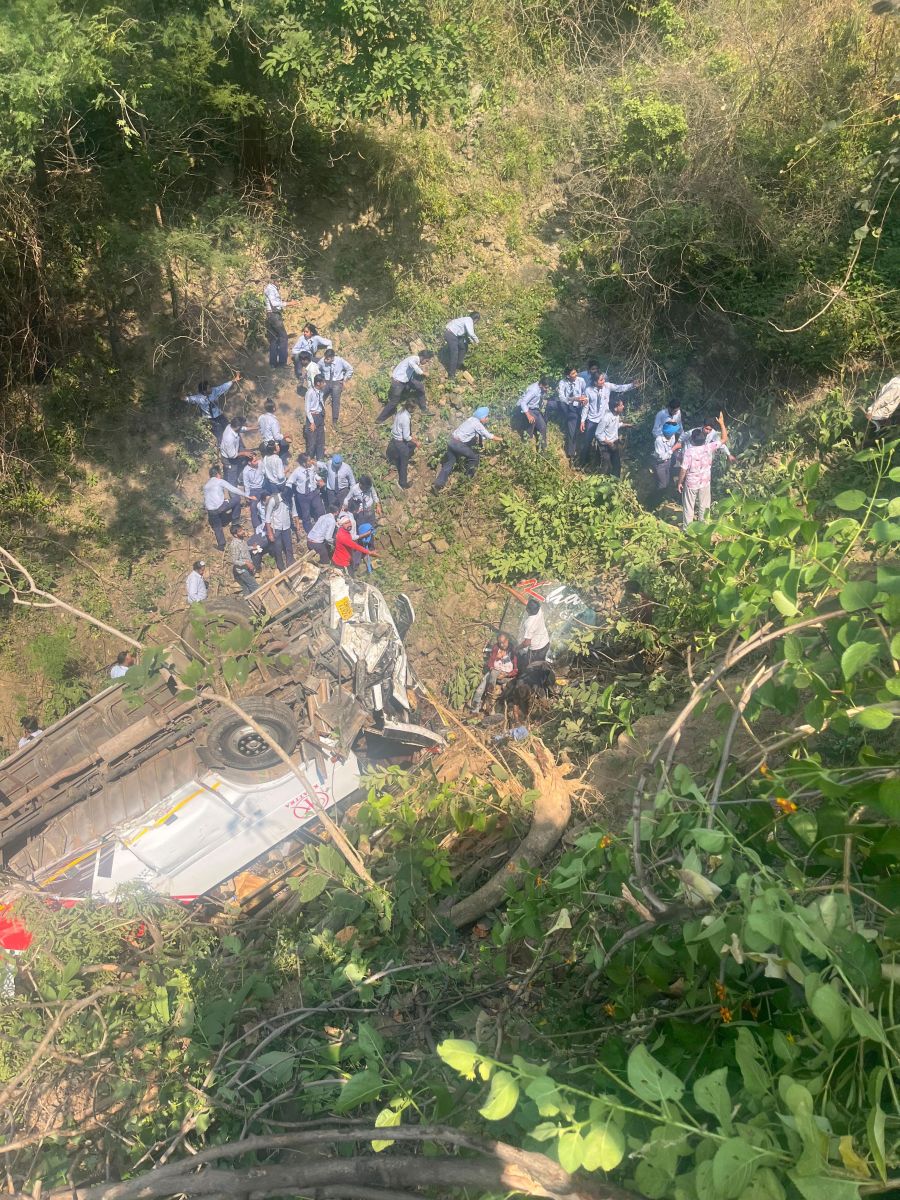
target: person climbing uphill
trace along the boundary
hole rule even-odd
[[[479,465],[480,457],[478,448],[484,439],[502,441],[499,435],[493,434],[482,424],[490,418],[490,408],[481,405],[475,412],[473,416],[462,422],[451,434],[443,463],[432,487],[432,492],[436,494],[445,486],[458,459],[463,459],[465,472],[470,478],[474,476]]]

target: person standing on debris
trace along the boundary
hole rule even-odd
[[[520,625],[518,641],[518,665],[520,672],[533,663],[545,660],[549,649],[550,638],[540,602],[533,597],[527,601],[525,614]]]
[[[547,450],[547,425],[543,410],[543,405],[553,389],[553,379],[548,376],[543,376],[524,391],[517,402],[516,411],[522,424],[521,432],[523,437],[531,435],[541,448]]]
[[[352,576],[363,556],[374,557],[374,551],[367,548],[353,539],[352,530],[353,521],[349,513],[342,513],[337,517],[334,550],[331,559],[333,565],[348,571]]]
[[[619,433],[622,428],[630,428],[632,424],[621,421],[625,406],[619,398],[610,398],[607,403],[607,410],[599,419],[595,429],[594,437],[600,453],[601,461],[601,472],[621,477],[621,461],[619,449]]]
[[[679,439],[679,423],[673,420],[662,425],[659,433],[654,440],[654,449],[653,453],[654,463],[653,469],[660,495],[668,491],[671,484],[675,455],[682,448]]]
[[[320,465],[304,452],[297,457],[297,466],[288,477],[287,483],[293,492],[295,512],[304,532],[308,532],[316,520],[323,515],[325,509],[321,493],[324,488],[324,481],[320,474]]]
[[[229,484],[236,485],[248,456],[245,450],[242,435],[246,428],[243,424],[243,418],[239,415],[235,415],[228,423],[223,431],[219,445],[223,466],[224,478]]]
[[[399,485],[404,491],[411,486],[408,479],[408,466],[418,444],[413,438],[411,432],[411,420],[406,401],[400,400],[395,414],[386,453],[387,461],[397,469]]]
[[[110,668],[109,675],[111,679],[118,679],[126,675],[130,667],[134,666],[137,660],[133,652],[129,650],[122,650],[117,656],[115,664]]]
[[[212,388],[207,380],[201,380],[198,384],[198,392],[185,397],[185,402],[195,405],[203,416],[209,420],[214,436],[219,439],[227,423],[219,402],[236,382],[240,381],[241,377],[240,373],[235,373],[232,379]]]
[[[208,597],[208,588],[206,580],[207,567],[204,560],[195,560],[191,569],[185,580],[188,605],[204,602]]]
[[[480,313],[476,311],[471,311],[466,315],[450,320],[446,325],[444,335],[447,354],[447,370],[448,378],[453,381],[458,370],[462,369],[469,345],[478,345],[479,341],[474,326],[480,319]]]
[[[354,501],[358,501],[360,506],[357,518],[358,523],[376,524],[376,519],[383,520],[383,511],[380,500],[371,476],[365,474],[360,476],[358,480],[354,482],[346,496],[345,505],[349,506]]]
[[[307,534],[307,548],[318,555],[320,563],[327,564],[331,561],[331,553],[336,533],[337,523],[334,515],[326,512],[312,525]]]
[[[314,359],[322,350],[330,348],[332,344],[331,340],[320,335],[315,325],[307,322],[304,326],[291,351],[295,366],[295,373],[297,369],[297,362],[301,354],[307,353]]]
[[[319,374],[305,393],[305,424],[304,431],[306,452],[314,459],[319,460],[324,457],[325,433],[324,388],[324,381]]]
[[[209,469],[209,478],[203,487],[204,505],[207,515],[208,522],[214,533],[219,550],[224,551],[225,547],[223,528],[223,520],[227,515],[229,524],[233,523],[240,510],[240,497],[249,499],[248,493],[224,480],[221,476],[221,467],[214,466]],[[231,501],[228,497],[234,495],[235,499]]]
[[[28,743],[41,737],[44,731],[40,728],[37,719],[33,716],[28,715],[21,718],[20,724],[23,730],[23,734],[18,741],[18,748],[20,749],[27,745]]]
[[[427,411],[426,383],[428,363],[435,357],[432,351],[424,350],[417,354],[412,354],[401,360],[393,369],[387,400],[376,419],[379,424],[393,416],[402,398],[407,398],[418,405],[423,412]]]
[[[475,714],[481,709],[487,687],[493,688],[498,682],[505,683],[516,677],[518,670],[517,656],[511,645],[509,636],[504,632],[500,632],[490,651],[483,676],[471,700],[470,709]]]
[[[269,497],[266,504],[265,515],[266,531],[278,570],[282,571],[294,563],[291,511],[280,492],[276,492]]]
[[[339,420],[341,398],[344,386],[352,378],[354,369],[347,360],[337,355],[332,347],[325,350],[320,365],[321,373],[325,381],[324,398],[330,400],[333,427],[337,427]]]
[[[719,427],[718,437],[713,439],[703,426],[693,430],[685,447],[678,480],[677,491],[682,494],[684,530],[696,519],[704,522],[711,508],[711,474],[713,457],[720,451],[726,454],[729,462],[736,461],[727,446],[728,434],[721,411],[717,419]]]
[[[229,546],[229,555],[232,565],[232,574],[234,579],[239,585],[244,595],[249,595],[257,590],[258,585],[255,579],[256,570],[250,550],[246,542],[246,530],[239,524],[233,524],[230,529],[232,540]]]
[[[286,303],[281,296],[276,282],[276,278],[273,274],[263,291],[266,315],[266,328],[269,345],[269,364],[273,369],[287,366],[288,348],[288,336],[284,322],[284,311]]]
[[[490,432],[483,423],[490,418],[490,411],[487,406],[477,408],[473,416],[462,422],[451,434],[443,463],[432,487],[432,492],[436,494],[446,485],[457,459],[464,460],[466,475],[471,478],[476,474],[480,459],[479,448],[483,439],[501,441],[501,437]]]
[[[565,453],[571,463],[574,463],[577,451],[578,436],[582,418],[582,411],[587,402],[585,383],[573,366],[565,367],[563,375],[558,384],[557,391],[557,401],[564,433],[564,443]]]
[[[676,431],[679,436],[683,433],[683,425],[680,404],[676,401],[671,401],[668,405],[660,409],[655,416],[652,431],[653,438],[658,437],[662,431],[664,424],[675,423]]]
[[[326,504],[329,511],[336,513],[342,508],[351,488],[355,485],[356,481],[353,471],[340,454],[333,454],[328,462],[325,477]]]

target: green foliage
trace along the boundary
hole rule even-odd
[[[63,716],[83,702],[89,693],[83,678],[83,662],[75,644],[75,628],[69,625],[62,625],[52,632],[38,634],[32,638],[26,649],[26,660],[31,670],[43,677],[49,692],[44,702],[42,712],[42,723],[49,724]]]

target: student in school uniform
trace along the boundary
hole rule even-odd
[[[286,477],[283,459],[277,451],[277,446],[275,442],[269,442],[264,448],[264,456],[262,460],[262,465],[264,476],[263,490],[266,495],[270,495],[274,493],[283,493],[286,488]]]
[[[309,550],[317,554],[320,562],[324,565],[330,563],[337,525],[336,519],[334,514],[326,512],[316,521],[307,533],[307,546]]]
[[[316,327],[310,323],[306,323],[303,327],[301,333],[295,342],[291,352],[296,367],[297,361],[300,355],[305,352],[310,354],[311,358],[315,359],[323,349],[328,349],[332,344],[331,340],[320,335]]]
[[[222,460],[224,477],[227,482],[233,485],[237,483],[248,456],[243,443],[242,434],[245,430],[242,417],[236,415],[228,423],[222,433],[219,445],[219,449]]]
[[[514,413],[516,420],[513,426],[521,432],[523,438],[530,435],[541,448],[547,450],[547,425],[543,407],[553,388],[553,381],[551,377],[545,376],[530,385],[518,399]]]
[[[308,388],[313,385],[317,377],[321,375],[321,365],[315,361],[309,351],[302,351],[294,360],[295,373],[298,383],[298,394],[303,395]]]
[[[583,409],[587,403],[586,386],[583,380],[574,367],[566,367],[557,385],[557,405],[564,434],[564,446],[566,455],[572,463],[576,456]]]
[[[289,506],[279,491],[270,495],[266,503],[265,518],[267,534],[278,570],[282,571],[294,563],[293,541],[291,511]]]
[[[444,336],[446,347],[448,379],[454,380],[458,369],[462,369],[469,346],[479,345],[479,340],[475,332],[475,325],[480,319],[480,313],[471,311],[466,315],[450,320],[445,327]]]
[[[602,473],[621,477],[621,460],[619,450],[619,434],[621,429],[630,427],[630,423],[623,422],[624,404],[618,397],[608,399],[607,413],[602,414],[595,428],[594,439],[600,455],[601,469]]]
[[[288,352],[288,336],[284,321],[284,310],[288,303],[282,299],[274,274],[272,275],[263,292],[266,315],[266,328],[269,346],[269,365],[273,368],[286,367]]]
[[[235,373],[234,378],[212,388],[207,380],[201,380],[198,384],[198,391],[185,397],[185,402],[196,406],[204,417],[209,420],[212,431],[218,442],[227,423],[227,418],[225,417],[219,402],[241,378],[240,373]]]
[[[371,476],[364,474],[351,486],[344,504],[348,506],[354,501],[358,501],[360,506],[357,518],[358,523],[367,523],[373,526],[377,523],[376,519],[383,520],[383,511],[380,500]]]
[[[253,501],[258,501],[265,493],[265,481],[266,477],[260,456],[255,452],[251,452],[242,473],[242,479],[243,489]]]
[[[333,427],[337,427],[339,420],[341,398],[345,384],[349,382],[353,375],[353,367],[347,360],[336,354],[333,348],[329,347],[323,354],[320,364],[321,373],[325,381],[324,398],[330,402]]]
[[[432,492],[436,494],[446,485],[455,464],[459,460],[463,460],[465,473],[471,478],[475,475],[480,459],[479,448],[483,440],[493,440],[502,441],[499,435],[493,434],[482,423],[491,417],[489,407],[482,406],[475,410],[473,416],[462,422],[451,434],[443,463],[432,487]]]
[[[277,451],[286,462],[291,447],[291,438],[283,434],[276,412],[276,404],[274,398],[270,398],[265,401],[264,410],[257,419],[257,427],[261,444],[276,443]]]
[[[321,465],[304,452],[297,457],[297,465],[288,477],[287,482],[293,493],[295,513],[304,532],[308,532],[316,520],[324,514],[325,508],[322,496],[324,481],[320,473]]]
[[[326,489],[326,503],[329,511],[337,513],[341,510],[351,488],[355,485],[356,481],[353,471],[340,454],[335,454],[330,459],[327,466],[325,479]]]
[[[412,436],[411,427],[411,420],[406,401],[401,399],[394,417],[391,432],[386,452],[387,461],[397,469],[399,486],[405,490],[411,487],[408,478],[408,466],[418,444]]]
[[[305,419],[304,433],[306,453],[316,460],[324,458],[325,431],[324,382],[321,376],[317,376],[311,386],[306,390],[304,403]]]
[[[225,545],[223,530],[223,522],[230,524],[236,520],[240,511],[240,497],[249,499],[248,493],[223,479],[220,465],[209,468],[209,477],[203,488],[204,506],[209,524],[214,533],[219,550],[224,551]]]
[[[424,350],[417,354],[410,354],[399,362],[392,371],[388,397],[376,420],[380,423],[393,416],[397,409],[401,400],[405,398],[416,404],[423,412],[427,412],[426,384],[428,365],[434,357],[433,351]]]

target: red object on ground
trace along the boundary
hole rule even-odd
[[[14,917],[6,916],[0,916],[0,948],[10,951],[23,951],[31,947],[33,936],[23,923]]]

